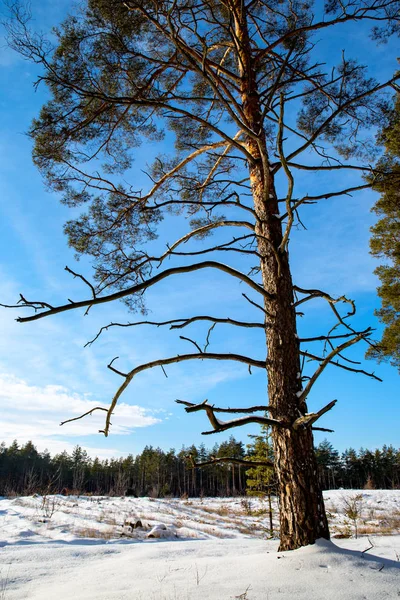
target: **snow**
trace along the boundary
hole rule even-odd
[[[0,600],[214,600],[364,600],[393,600],[400,595],[400,490],[338,490],[323,492],[331,525],[332,541],[319,540],[315,545],[290,552],[277,552],[278,539],[269,539],[269,518],[263,500],[234,498],[173,499],[40,496],[6,499],[0,499]],[[354,524],[346,515],[346,505],[356,500],[359,512],[358,530],[366,533],[357,539],[341,537],[354,533]],[[149,537],[152,531],[157,537]]]

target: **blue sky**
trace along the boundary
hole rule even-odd
[[[74,312],[27,324],[17,324],[13,318],[22,313],[0,310],[0,438],[8,443],[17,438],[21,443],[30,439],[42,450],[46,447],[53,453],[81,444],[92,454],[104,457],[140,452],[146,443],[167,448],[204,442],[208,447],[227,438],[230,433],[204,437],[199,433],[209,427],[203,414],[188,415],[173,402],[177,398],[197,402],[206,398],[219,405],[259,404],[265,402],[266,378],[264,372],[254,370],[250,377],[245,365],[218,362],[186,363],[169,367],[167,380],[160,369],[140,374],[124,395],[113,420],[111,435],[107,440],[96,431],[104,425],[102,416],[94,416],[59,428],[59,422],[77,415],[98,404],[106,406],[120,381],[105,366],[118,354],[122,370],[158,358],[191,351],[191,346],[178,338],[180,333],[151,327],[108,331],[90,348],[82,347],[105,323],[133,319],[121,303],[94,308],[87,317]],[[45,89],[33,90],[37,69],[0,44],[0,129],[0,300],[12,304],[21,292],[28,297],[62,303],[66,297],[85,298],[87,289],[64,271],[64,265],[90,274],[90,266],[84,261],[78,267],[62,233],[63,224],[71,215],[45,187],[31,160],[31,143],[24,133],[45,99]],[[379,326],[372,312],[379,304],[376,294],[375,262],[368,253],[369,228],[374,221],[370,209],[376,197],[371,191],[361,193],[307,208],[302,215],[308,230],[296,232],[292,239],[291,258],[295,282],[304,287],[320,287],[335,295],[345,294],[356,301],[358,309],[355,327]],[[329,367],[314,388],[308,403],[311,409],[317,409],[334,398],[339,399],[335,409],[323,418],[321,425],[335,429],[328,439],[340,450],[349,447],[375,447],[387,444],[399,445],[399,375],[395,369],[368,361],[363,368],[376,371],[383,383]],[[195,275],[188,275],[178,281],[162,282],[147,294],[150,318],[161,320],[200,313],[256,320],[259,312],[243,301],[241,294],[244,289],[227,276],[207,271],[202,279]],[[353,27],[338,31],[336,37],[321,43],[322,52],[327,57],[343,48],[361,56],[368,51],[373,73],[381,79],[391,75],[396,69],[395,43],[379,47],[374,54],[364,31]],[[211,350],[237,352],[262,359],[266,356],[263,331],[231,330],[221,325],[214,331]],[[45,30],[58,22],[71,2],[58,2],[57,7],[46,1],[33,4],[34,25]],[[325,332],[331,321],[323,304],[316,301],[313,312],[299,322],[300,336]],[[182,219],[164,222],[161,238],[173,230],[174,240],[184,230]],[[246,443],[248,433],[254,433],[254,427],[231,432]],[[304,175],[299,188],[312,192],[313,180]],[[135,169],[145,165],[147,148],[142,148]],[[350,355],[362,360],[365,347],[357,346]],[[193,331],[204,340],[207,328],[199,327]],[[142,186],[148,185],[145,175],[137,171]],[[317,434],[316,441],[321,441],[325,435]]]

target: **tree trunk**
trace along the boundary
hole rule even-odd
[[[232,0],[232,11],[234,15],[239,70],[241,77],[241,90],[243,110],[247,125],[255,135],[246,135],[246,148],[254,160],[248,165],[256,218],[256,231],[263,287],[271,297],[265,299],[265,323],[266,327],[268,392],[272,417],[290,424],[307,411],[305,403],[300,404],[298,394],[302,388],[299,347],[297,333],[292,280],[289,265],[287,248],[281,248],[283,235],[273,177],[270,170],[266,141],[263,127],[253,59],[247,26],[246,9],[239,0]],[[280,550],[288,550],[314,543],[320,536],[329,540],[329,532],[322,494],[319,484],[312,432],[309,427],[304,429],[273,428],[273,439],[280,506]]]

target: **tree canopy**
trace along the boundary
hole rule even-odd
[[[371,228],[372,235],[370,245],[372,255],[384,261],[375,271],[381,283],[377,290],[382,302],[381,308],[376,311],[376,315],[384,325],[384,331],[380,342],[370,347],[366,356],[379,361],[388,361],[400,370],[400,93],[397,89],[394,104],[388,115],[388,123],[380,133],[380,141],[385,147],[385,154],[379,164],[384,173],[375,180],[373,188],[382,195],[372,209],[380,220]]]

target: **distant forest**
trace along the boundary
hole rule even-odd
[[[230,496],[246,494],[248,474],[245,466],[225,463],[193,469],[186,456],[193,455],[197,463],[206,461],[213,457],[230,457],[245,459],[255,454],[251,444],[246,446],[232,436],[229,441],[217,444],[210,450],[203,445],[184,447],[178,452],[173,449],[166,451],[147,445],[140,455],[108,460],[92,459],[81,446],[76,446],[71,454],[63,452],[52,457],[48,452],[38,452],[33,443],[29,442],[20,446],[15,440],[8,448],[3,442],[0,446],[0,496],[29,495],[36,493],[64,493],[106,495],[130,495],[159,497],[172,496]],[[361,448],[358,452],[351,448],[340,455],[326,439],[316,447],[320,480],[324,489],[350,488],[400,488],[400,450],[388,445],[373,451]]]

